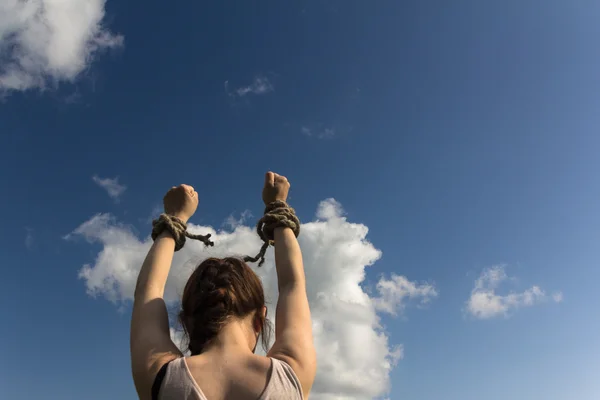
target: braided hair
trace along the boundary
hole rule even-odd
[[[238,258],[230,257],[224,259],[210,258],[202,262],[191,275],[186,285],[183,293],[179,320],[189,340],[189,350],[193,356],[202,353],[207,345],[217,336],[223,326],[232,318],[243,318],[254,313],[261,327],[262,345],[266,352],[269,343],[270,329],[262,313],[265,302],[264,289],[258,276],[245,262]]]

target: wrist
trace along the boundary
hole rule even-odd
[[[290,234],[286,231],[288,231],[293,235],[294,235],[293,231],[290,227],[284,226],[278,226],[280,227],[276,227],[273,231],[273,242],[275,242],[275,237],[280,237],[280,239]]]
[[[189,219],[185,214],[178,213],[174,213],[172,214],[168,214],[180,220],[186,225]]]
[[[157,240],[160,239],[170,239],[174,241],[175,241],[175,238],[173,234],[167,229],[165,229],[158,235]]]

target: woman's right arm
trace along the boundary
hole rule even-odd
[[[267,355],[287,362],[295,372],[302,386],[304,397],[308,398],[314,379],[316,371],[316,354],[313,341],[311,316],[306,291],[306,283],[301,251],[297,240],[291,228],[276,228],[274,232],[275,252],[275,258],[278,280],[279,295],[277,304],[275,326],[275,343]],[[289,183],[286,178],[272,173],[268,173],[263,194],[264,203],[276,200],[286,200],[289,187]],[[270,190],[271,195],[264,196]]]

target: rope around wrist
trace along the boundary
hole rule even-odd
[[[203,235],[195,235],[187,232],[187,225],[179,218],[164,213],[159,216],[159,218],[152,221],[153,228],[151,236],[154,241],[162,232],[166,230],[171,233],[175,241],[175,251],[179,251],[184,245],[186,241],[186,237],[192,239],[202,241],[207,246],[214,246],[214,242],[209,240],[211,234]]]
[[[258,234],[264,243],[259,252],[255,257],[248,256],[244,257],[244,262],[255,262],[260,260],[258,267],[262,266],[265,260],[265,254],[269,245],[274,245],[274,229],[280,227],[289,227],[298,238],[300,231],[300,222],[294,211],[286,202],[278,200],[267,205],[263,217],[258,221],[256,229]]]

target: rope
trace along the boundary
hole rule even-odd
[[[262,266],[265,261],[265,254],[269,245],[274,245],[274,229],[280,227],[289,227],[294,233],[297,238],[300,232],[300,222],[294,211],[286,202],[278,200],[267,205],[263,217],[258,221],[256,229],[258,234],[264,243],[259,252],[255,257],[248,256],[244,257],[244,262],[255,262],[260,260],[258,267]]]
[[[175,251],[179,251],[184,245],[186,241],[186,237],[190,239],[199,240],[203,242],[207,246],[214,246],[214,242],[209,240],[211,234],[203,235],[197,235],[187,232],[187,226],[183,221],[176,217],[162,213],[158,219],[152,221],[153,228],[151,237],[154,241],[165,230],[169,231],[175,240]]]

